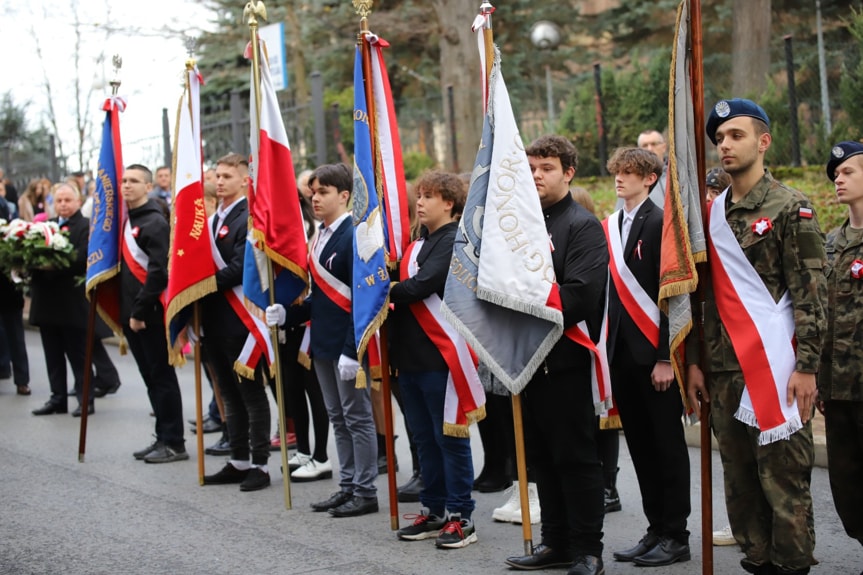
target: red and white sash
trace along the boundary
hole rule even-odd
[[[444,409],[444,434],[457,437],[469,437],[469,424],[483,419],[485,415],[485,394],[477,372],[477,359],[465,340],[443,316],[440,310],[441,299],[437,294],[433,294],[422,301],[411,303],[409,307],[422,329],[439,350],[449,368]],[[410,244],[407,248],[402,262],[400,275],[402,281],[414,276],[419,270],[416,260],[425,239],[420,239]]]
[[[787,438],[802,427],[796,400],[791,407],[786,402],[788,383],[796,364],[794,321],[792,303],[788,292],[776,303],[757,272],[750,263],[726,220],[725,211],[725,192],[709,205],[709,256],[714,263],[711,267],[713,288],[720,317],[729,336],[743,373],[745,386],[740,405],[735,415],[737,419],[760,430],[758,442],[763,445]]]
[[[147,253],[142,250],[138,244],[129,220],[127,218],[124,228],[124,240],[122,243],[122,248],[123,260],[134,277],[143,285],[146,283],[148,264],[149,266],[149,257]],[[159,300],[163,306],[163,310],[167,310],[167,294],[164,290],[160,295]]]
[[[618,223],[622,211],[618,210],[602,222],[608,245],[610,260],[609,270],[618,295],[623,306],[641,332],[654,347],[658,349],[659,341],[660,311],[657,305],[645,291],[625,262],[624,249]]]
[[[315,283],[315,287],[319,289],[341,309],[350,314],[352,309],[352,292],[350,286],[340,280],[321,264],[313,249],[309,257],[310,263],[310,273]]]
[[[591,389],[596,414],[601,415],[613,407],[610,372],[607,351],[608,327],[608,279],[607,281],[604,302],[604,307],[600,332],[599,341],[595,343],[590,339],[588,327],[586,321],[582,321],[564,331],[564,335],[574,342],[586,348],[591,354]]]
[[[254,370],[265,352],[269,366],[273,364],[274,356],[271,338],[269,336],[269,329],[264,320],[251,313],[244,304],[244,297],[242,285],[236,285],[223,293],[232,308],[249,332],[245,343],[239,357],[235,360],[234,368],[237,373],[248,379],[254,379]],[[218,270],[226,269],[227,265],[223,259],[216,245],[215,237],[210,233],[211,243],[211,253]],[[207,226],[212,230],[212,215]]]

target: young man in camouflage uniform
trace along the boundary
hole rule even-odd
[[[825,417],[830,484],[836,508],[847,534],[863,544],[863,480],[863,372],[861,368],[861,351],[863,347],[863,330],[860,326],[863,319],[863,144],[856,142],[842,142],[833,147],[826,170],[828,176],[834,183],[838,202],[848,206],[848,218],[841,226],[828,234],[826,254],[828,262],[826,269],[828,297],[827,314],[827,328],[818,380],[818,405]]]
[[[711,203],[708,229],[710,277],[705,289],[704,326],[706,381],[699,365],[699,347],[695,337],[687,341],[687,389],[691,403],[711,402],[711,422],[719,447],[725,475],[726,506],[733,534],[746,556],[740,563],[747,572],[761,574],[806,574],[812,565],[815,540],[810,485],[814,454],[811,423],[825,322],[822,303],[826,297],[824,240],[811,204],[804,195],[776,181],[764,168],[764,156],[771,143],[768,115],[750,100],[734,99],[717,102],[707,122],[707,136],[715,143],[724,169],[731,175],[731,187]]]

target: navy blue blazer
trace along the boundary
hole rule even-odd
[[[300,307],[290,311],[289,324],[301,323],[311,319],[310,355],[313,359],[336,360],[343,354],[352,358],[357,358],[352,315],[342,309],[314,284],[310,295]],[[344,284],[351,286],[352,282],[353,252],[353,235],[354,229],[352,219],[349,215],[337,228],[327,242],[318,259],[319,263]]]
[[[624,261],[641,286],[654,302],[658,301],[663,210],[650,201],[645,201],[635,215],[624,250]],[[659,347],[655,348],[641,332],[624,307],[612,280],[609,289],[608,355],[610,363],[614,361],[615,350],[622,345],[628,348],[632,359],[640,366],[654,365],[658,360],[669,360],[668,329],[668,318],[664,313],[660,313]],[[618,221],[622,224],[623,213]],[[637,248],[641,240],[641,249]]]

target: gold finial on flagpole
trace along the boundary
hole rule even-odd
[[[112,95],[116,96],[118,92],[121,81],[119,77],[120,70],[122,66],[122,59],[119,54],[115,54],[112,58],[113,69],[112,78],[109,83],[112,88]]]
[[[373,0],[352,0],[352,3],[355,9],[356,14],[360,17],[360,33],[363,34],[369,32],[368,25],[368,17],[372,11]]]

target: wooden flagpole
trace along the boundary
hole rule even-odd
[[[87,329],[82,393],[81,402],[81,419],[80,423],[78,457],[79,463],[83,463],[85,459],[87,429],[89,409],[90,392],[92,377],[92,363],[94,340],[96,336],[95,327],[99,286],[96,285],[93,290],[90,300]],[[119,55],[114,55],[113,59],[114,71],[114,77],[110,82],[112,89],[112,96],[116,96],[120,87],[119,72],[122,65],[122,60]]]
[[[197,464],[199,485],[203,486],[205,473],[204,456],[203,430],[202,387],[201,369],[202,365],[201,360],[200,325],[200,306],[198,300],[193,303],[193,319],[194,345],[194,362],[196,413],[196,430]]]
[[[533,555],[532,529],[529,500],[527,471],[521,398],[520,394],[511,395],[515,444],[517,477],[519,485],[519,496],[521,509],[523,542],[525,555]],[[485,69],[481,72],[485,73],[485,84],[490,92],[490,78],[495,59],[492,20],[492,14],[495,9],[489,0],[483,0],[478,13],[484,16],[483,33],[485,56]],[[483,104],[486,111],[489,104],[486,100]]]
[[[270,326],[270,335],[274,352],[273,365],[273,375],[275,380],[279,419],[279,432],[281,443],[280,447],[285,504],[286,509],[292,509],[290,478],[290,473],[287,461],[287,451],[285,435],[284,398],[282,383],[282,374],[279,349],[278,326]],[[258,34],[258,18],[267,19],[266,9],[262,0],[249,0],[244,9],[244,18],[247,18],[251,38],[254,94],[256,105],[256,123],[258,132],[252,135],[256,140],[260,139],[260,113],[261,108],[260,71],[261,61]],[[267,256],[267,274],[270,306],[275,305],[274,270],[272,260]],[[253,162],[258,162],[256,169],[260,169],[259,158],[255,157]]]
[[[707,231],[707,219],[705,177],[706,171],[703,60],[703,44],[701,0],[690,0],[690,35],[691,49],[690,72],[694,117],[696,161],[699,192],[699,200],[704,230]],[[702,575],[713,575],[713,547],[712,534],[713,530],[712,471],[712,441],[710,425],[710,404],[702,400],[700,407],[701,500],[702,514]],[[702,309],[700,303],[705,301],[705,286],[710,276],[707,261],[697,264],[699,281],[697,291],[697,300],[699,304],[694,307],[695,324],[699,337],[701,368],[706,380],[705,349]]]
[[[399,530],[397,482],[395,465],[396,461],[394,442],[394,421],[393,417],[388,344],[388,324],[385,320],[379,329],[380,343],[379,347],[381,366],[381,394],[383,401],[386,453],[387,453],[387,480],[390,505],[390,524],[392,530]],[[368,17],[371,13],[372,0],[352,0],[355,11],[360,18],[360,31],[357,36],[357,41],[361,49],[363,72],[363,77],[371,138],[370,147],[374,165],[376,182],[382,171],[379,166],[378,142],[377,141],[375,104],[372,79],[371,48],[366,36],[370,31],[368,27]],[[373,193],[377,193],[377,182]]]

